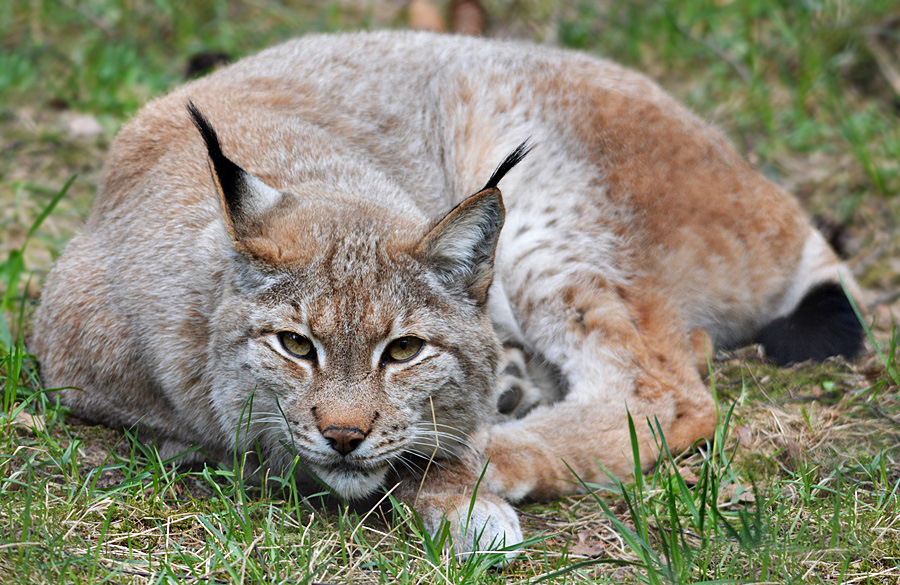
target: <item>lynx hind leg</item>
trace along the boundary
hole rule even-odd
[[[523,312],[527,319],[525,333],[556,362],[569,383],[565,397],[555,404],[540,406],[521,419],[494,425],[479,440],[486,444],[485,453],[490,462],[485,481],[488,488],[513,502],[526,498],[545,498],[582,490],[579,479],[589,483],[609,483],[608,472],[622,479],[634,471],[628,414],[634,419],[643,467],[654,464],[659,452],[650,425],[659,425],[672,451],[682,450],[714,432],[717,421],[715,403],[699,377],[693,345],[676,314],[659,295],[646,294],[639,298],[627,298],[621,288],[603,285],[600,279],[594,279],[595,287],[571,286],[557,293],[537,296],[529,304],[532,310]],[[532,322],[541,324],[543,328],[527,327]]]

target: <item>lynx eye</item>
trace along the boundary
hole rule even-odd
[[[411,336],[407,336],[393,340],[387,347],[382,357],[382,363],[391,362],[405,362],[410,360],[416,356],[421,350],[424,344],[424,340]]]
[[[311,360],[315,359],[315,349],[312,343],[308,338],[293,332],[287,331],[277,333],[279,340],[286,351],[293,356],[300,358]]]

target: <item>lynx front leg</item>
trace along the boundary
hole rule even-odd
[[[416,510],[430,534],[437,537],[445,521],[449,523],[449,532],[452,542],[448,543],[459,558],[464,558],[473,553],[488,552],[515,546],[524,540],[516,512],[508,503],[477,482],[481,471],[476,472],[477,464],[473,461],[442,461],[440,467],[432,467],[424,479],[408,477],[402,480],[396,496]],[[506,565],[518,555],[514,549],[504,553],[505,560],[499,564]]]
[[[605,483],[609,478],[598,462],[617,477],[624,477],[633,471],[632,449],[627,420],[629,412],[634,419],[643,465],[655,463],[658,453],[648,422],[660,426],[671,449],[680,450],[713,433],[716,422],[715,404],[698,375],[689,336],[663,298],[648,292],[628,294],[641,288],[633,283],[627,288],[607,285],[603,278],[583,278],[550,294],[538,292],[518,296],[524,334],[528,342],[563,372],[569,391],[558,403],[539,406],[521,419],[495,425],[478,437],[490,464],[485,480],[488,489],[514,502],[527,497],[543,498],[581,490],[581,485],[572,472],[586,482]]]

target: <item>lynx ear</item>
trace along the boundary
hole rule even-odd
[[[192,102],[188,101],[186,106],[194,124],[203,138],[207,148],[209,166],[214,186],[221,203],[226,226],[231,236],[236,240],[246,233],[247,229],[254,218],[280,200],[281,193],[245,171],[225,156],[222,150],[216,133],[209,121]]]
[[[419,246],[426,259],[437,271],[440,277],[450,286],[460,286],[479,303],[485,303],[493,274],[493,260],[500,231],[504,221],[505,213],[501,194],[497,186],[500,180],[529,153],[532,147],[527,139],[507,156],[494,172],[485,186],[481,191],[467,198],[451,211],[424,237]]]
[[[500,191],[494,187],[470,196],[447,214],[423,239],[419,245],[419,250],[444,282],[450,287],[460,286],[481,304],[487,300],[487,292],[492,280],[493,256],[504,218],[504,210]]]

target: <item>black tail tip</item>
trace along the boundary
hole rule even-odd
[[[863,349],[864,330],[840,283],[826,282],[810,289],[797,307],[791,314],[774,320],[764,327],[757,336],[756,341],[763,345],[767,359],[778,365],[787,365],[812,360],[821,362],[830,357],[841,356],[848,359],[856,357]]]

